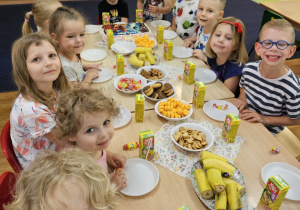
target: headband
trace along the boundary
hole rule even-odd
[[[29,19],[25,18],[24,20],[25,22],[29,22]],[[33,16],[32,11],[29,12],[31,16],[32,14]]]
[[[229,21],[220,21],[220,23],[227,23],[231,25],[235,26],[235,28],[236,28],[238,33],[242,35],[243,34],[243,30],[242,25],[238,22],[233,23]]]

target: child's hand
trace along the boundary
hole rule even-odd
[[[95,69],[101,71],[101,68],[99,66],[103,64],[103,62],[99,63],[91,64],[84,63],[86,64],[83,64],[83,68],[84,70]]]
[[[126,187],[127,185],[127,178],[125,176],[124,169],[122,168],[117,169],[113,174],[110,174],[110,181],[116,184],[118,192],[119,191],[120,191]]]
[[[260,114],[253,110],[245,109],[247,110],[243,110],[240,114],[239,117],[243,120],[245,120],[252,123],[256,122],[260,123],[265,124],[264,117],[264,116]]]
[[[198,49],[195,50],[194,49],[192,53],[194,57],[196,57],[201,60],[205,60],[206,58],[206,56],[202,50]]]
[[[89,79],[90,81],[98,77],[99,77],[98,71],[94,69],[89,70],[85,75],[85,78],[83,79]]]
[[[149,5],[149,11],[153,14],[159,13],[157,6]]]
[[[187,40],[185,41],[184,42],[184,47],[189,48],[193,48],[194,44],[192,41]]]
[[[126,159],[124,156],[114,153],[107,151],[107,161],[112,167],[117,168],[123,168],[125,167]]]
[[[238,108],[239,112],[243,111],[243,110],[248,108],[247,104],[247,100],[243,100],[243,99],[238,98],[234,100],[233,103],[237,108]]]

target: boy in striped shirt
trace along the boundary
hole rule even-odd
[[[288,67],[284,65],[286,59],[292,57],[296,50],[296,46],[293,44],[295,40],[295,34],[293,26],[287,20],[281,19],[275,19],[266,23],[262,28],[259,35],[259,42],[255,42],[255,52],[263,59],[256,62],[248,63],[243,70],[243,74],[240,81],[240,96],[234,103],[240,111],[240,118],[252,122],[258,122],[263,123],[270,132],[274,135],[283,130],[285,125],[295,125],[300,124],[300,80]]]

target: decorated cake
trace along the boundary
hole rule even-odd
[[[106,25],[102,25],[100,29],[100,33],[102,37],[102,39],[106,41],[107,39],[106,30],[111,29],[113,32],[114,37],[115,41],[124,40],[133,40],[133,36],[135,35],[142,36],[145,34],[151,37],[153,35],[148,27],[148,26],[143,23],[126,23],[122,24],[116,24]]]

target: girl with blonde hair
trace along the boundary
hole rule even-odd
[[[239,96],[239,81],[241,77],[244,66],[248,59],[247,52],[245,46],[245,27],[241,20],[237,19],[233,17],[226,17],[217,22],[214,26],[210,37],[207,43],[206,47],[206,51],[207,57],[203,52],[203,55],[198,57],[204,61],[224,84],[229,89],[234,93],[236,98]]]
[[[90,154],[81,150],[70,149],[57,152],[47,152],[47,153],[37,157],[33,163],[21,173],[16,185],[16,190],[15,201],[3,208],[7,210],[38,210],[42,209],[47,210],[53,210],[62,209],[71,210],[75,209],[82,210],[90,209],[105,210],[116,209],[115,196],[116,194],[115,185],[110,183],[107,173],[102,167],[98,165]]]
[[[31,15],[34,17],[34,21],[37,26],[38,31],[40,31],[46,34],[50,33],[49,32],[49,22],[51,14],[59,7],[63,6],[62,5],[58,0],[35,0],[33,4],[32,5],[32,10],[26,13],[25,16],[24,22],[22,28],[22,34],[25,35],[32,33],[33,33],[33,30],[29,22]]]
[[[55,125],[54,119],[56,103],[58,99],[59,95],[69,90],[71,86],[62,70],[57,51],[57,46],[48,35],[39,32],[26,35],[14,42],[12,49],[13,78],[18,87],[19,94],[15,100],[10,115],[10,123],[11,125],[10,134],[15,153],[23,168],[27,167],[35,158],[36,154],[45,149],[55,150],[55,146],[54,142],[55,138],[51,131]]]

